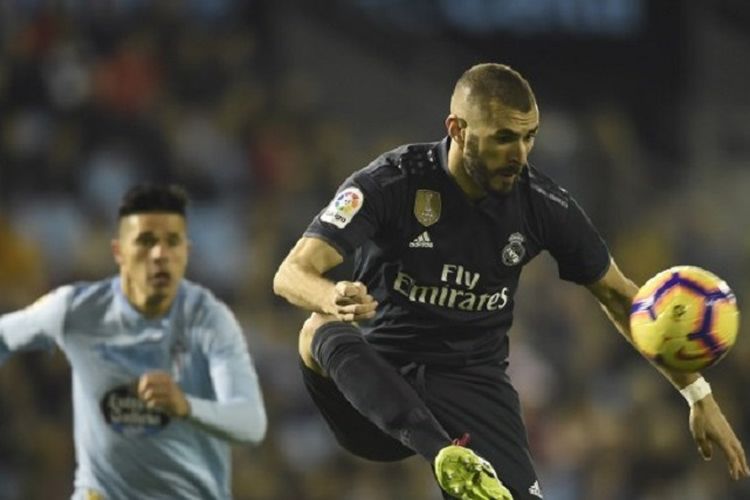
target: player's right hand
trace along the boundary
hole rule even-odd
[[[144,374],[139,378],[137,388],[138,397],[145,402],[148,408],[155,408],[163,411],[171,416],[183,418],[190,414],[190,405],[182,390],[170,374],[162,371],[153,371]]]
[[[369,319],[374,317],[376,308],[378,304],[371,295],[368,294],[367,287],[361,282],[340,281],[335,284],[333,291],[333,296],[331,302],[331,311],[340,321],[355,321]]]

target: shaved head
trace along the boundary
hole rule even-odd
[[[528,82],[516,71],[506,65],[494,63],[486,63],[473,66],[462,75],[457,82],[451,99],[450,112],[458,117],[467,117],[472,116],[476,113],[484,114],[488,104],[500,105],[515,110],[523,112],[530,112],[536,105],[536,100],[533,92]]]
[[[486,63],[473,66],[464,73],[457,82],[451,98],[450,113],[445,122],[451,141],[449,148],[448,168],[460,186],[469,197],[476,199],[485,196],[504,197],[511,193],[527,164],[528,155],[532,150],[539,126],[539,113],[535,97],[529,83],[516,71],[506,65],[494,63]]]

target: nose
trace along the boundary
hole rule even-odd
[[[153,260],[162,260],[166,259],[168,251],[166,245],[160,243],[153,246],[150,253]]]
[[[526,164],[529,151],[528,145],[523,139],[519,139],[513,143],[509,153],[509,160],[522,166]]]

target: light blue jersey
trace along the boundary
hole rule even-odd
[[[267,420],[258,380],[240,326],[229,309],[204,288],[184,279],[169,312],[161,318],[149,319],[137,312],[122,293],[119,277],[106,280],[60,287],[25,309],[0,317],[0,364],[14,351],[60,347],[67,357],[72,368],[74,434],[77,462],[73,498],[117,500],[148,499],[231,499],[230,441],[259,443],[265,435]],[[169,372],[185,394],[191,406],[191,416],[186,419],[172,419],[159,411],[147,409],[135,394],[136,382],[143,373],[157,370]]]

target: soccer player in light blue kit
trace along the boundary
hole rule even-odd
[[[72,366],[75,450],[77,461],[73,500],[189,499],[231,499],[230,441],[258,444],[265,436],[267,420],[258,379],[240,327],[231,310],[208,290],[184,279],[189,250],[186,217],[187,196],[178,186],[139,185],[127,192],[120,207],[118,235],[111,244],[120,275],[102,281],[61,286],[25,309],[0,317],[0,364],[14,351],[60,347]]]

